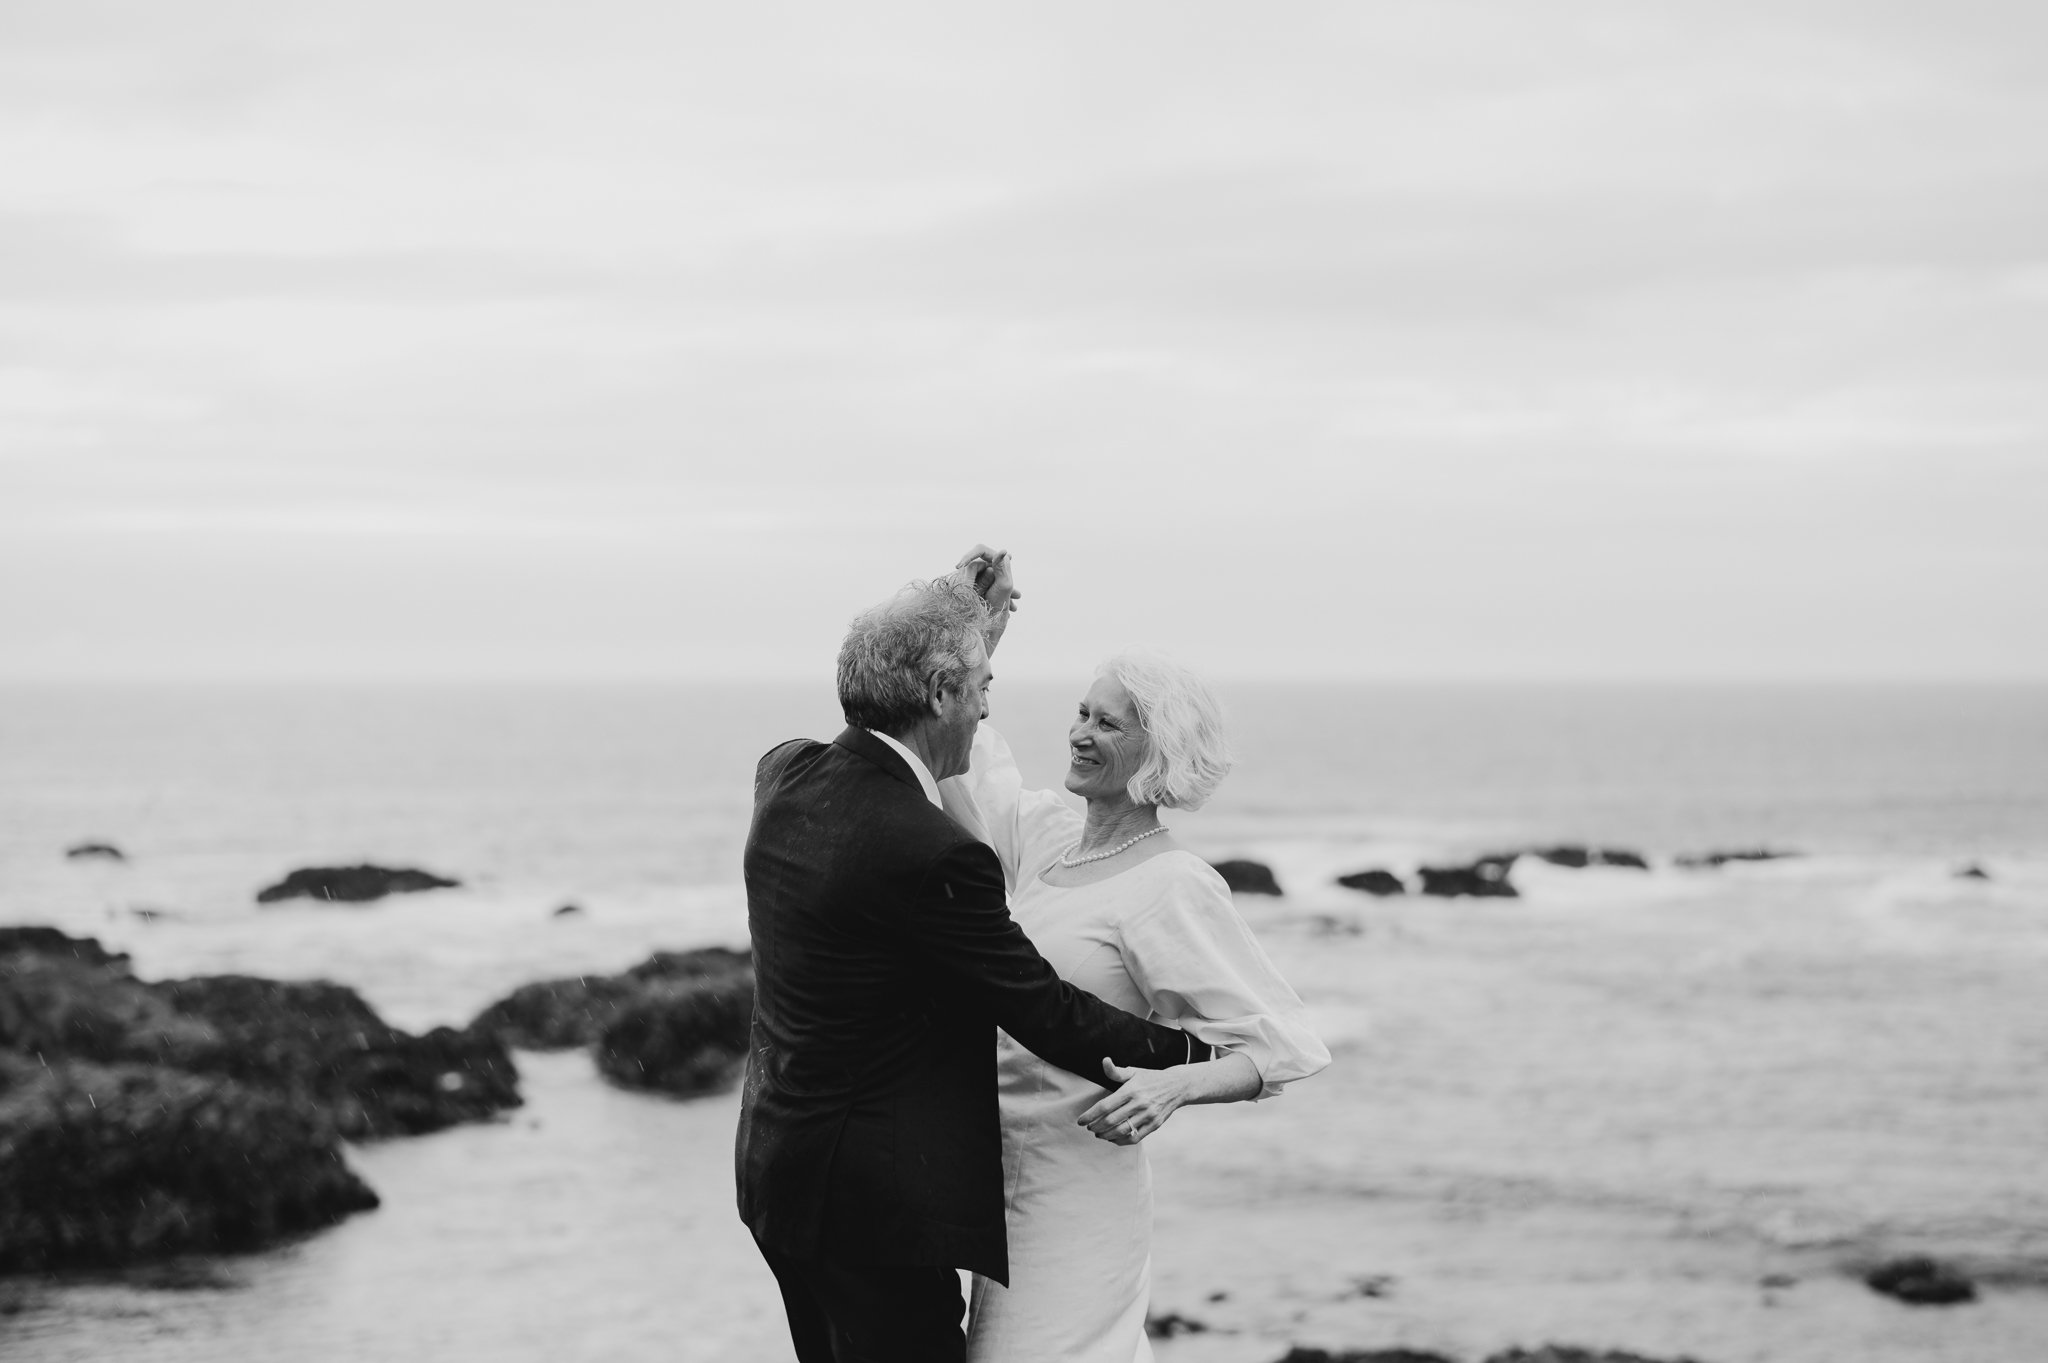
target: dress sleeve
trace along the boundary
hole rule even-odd
[[[977,729],[966,774],[938,782],[944,810],[974,836],[994,849],[1001,861],[1008,889],[1014,894],[1020,884],[1037,873],[1080,836],[1083,817],[1052,790],[1027,791],[1011,751],[998,732],[985,723]]]
[[[1263,1083],[1258,1098],[1275,1096],[1285,1084],[1317,1073],[1331,1062],[1328,1050],[1307,1023],[1303,1003],[1267,957],[1237,910],[1222,879],[1205,866],[1167,877],[1161,892],[1126,912],[1117,922],[1125,968],[1157,1015],[1222,1051],[1245,1055],[1254,1062]]]

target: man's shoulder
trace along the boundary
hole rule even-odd
[[[989,850],[943,810],[931,804],[920,788],[901,780],[844,744],[797,739],[776,746],[761,758],[756,775],[756,804],[777,819],[795,816],[800,809],[808,822],[865,830],[864,843],[922,860],[973,855],[971,849]]]

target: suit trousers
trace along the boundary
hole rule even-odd
[[[799,1363],[965,1363],[964,1306],[958,1271],[952,1267],[863,1265],[825,1260],[800,1260],[756,1242],[778,1281]]]

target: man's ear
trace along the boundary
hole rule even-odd
[[[945,703],[944,699],[947,688],[943,685],[940,674],[934,673],[927,681],[927,706],[935,718],[944,716]]]

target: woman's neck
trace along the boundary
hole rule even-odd
[[[1079,854],[1084,855],[1108,849],[1159,827],[1158,811],[1155,805],[1134,803],[1126,795],[1113,799],[1091,799],[1087,803]]]

